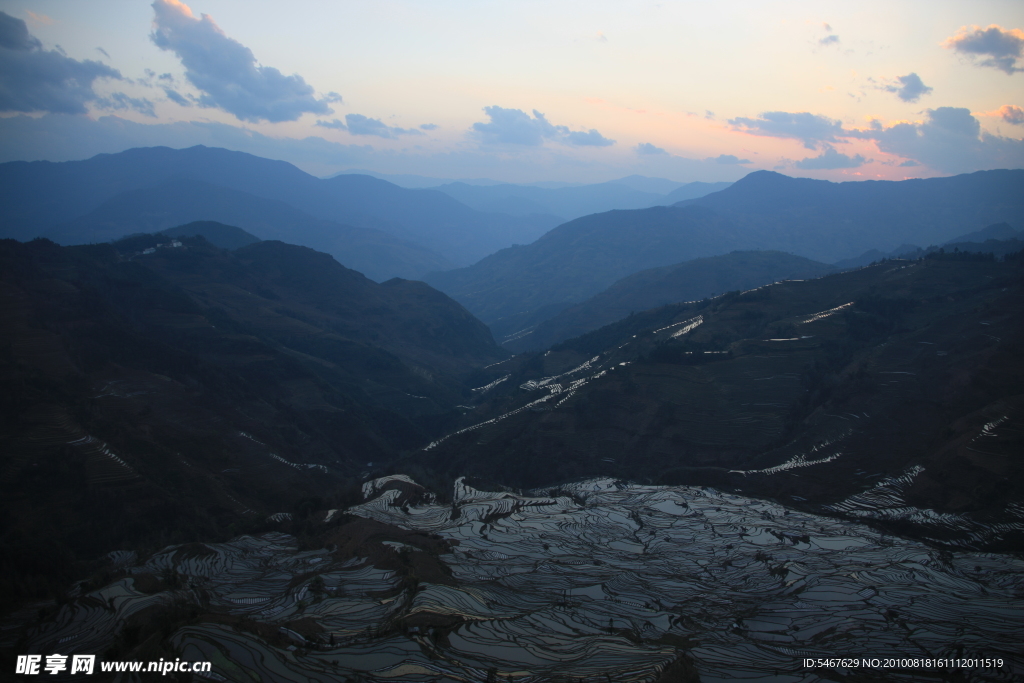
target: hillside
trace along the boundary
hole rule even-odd
[[[44,236],[64,245],[103,242],[140,232],[155,232],[196,221],[212,221],[237,226],[263,240],[279,240],[312,248],[332,255],[337,261],[378,281],[399,277],[417,279],[428,271],[451,268],[452,264],[438,254],[410,241],[377,229],[352,226],[316,218],[282,201],[264,198],[201,181],[178,178],[165,181],[153,186],[120,193],[90,212],[44,232]]]
[[[0,241],[0,349],[0,376],[6,389],[0,397],[0,494],[4,524],[0,589],[5,604],[55,595],[89,572],[107,552],[129,547],[139,551],[176,540],[228,538],[282,510],[293,512],[302,501],[341,506],[361,479],[405,450],[418,447],[454,422],[456,405],[472,395],[464,381],[477,368],[504,358],[485,326],[449,298],[421,283],[395,279],[379,285],[310,249],[264,240],[229,253],[199,238],[182,238],[180,247],[162,237],[142,235],[111,244],[61,248],[49,241]]]
[[[1024,399],[1024,319],[1024,278],[1019,261],[1002,263],[968,254],[946,254],[915,261],[894,261],[813,280],[783,282],[756,290],[642,312],[541,353],[525,353],[493,368],[481,382],[477,411],[465,417],[462,428],[415,457],[418,465],[524,488],[594,477],[610,477],[651,484],[704,484],[776,501],[817,513],[845,515],[879,524],[890,531],[959,546],[1012,549],[1024,548],[1020,453]]]
[[[745,290],[782,280],[819,277],[833,271],[831,266],[781,252],[734,252],[721,256],[707,257],[665,267],[645,270],[623,278],[605,290],[581,303],[570,307],[530,329],[513,331],[507,339],[498,338],[504,348],[514,352],[544,349],[564,340],[602,327],[634,313],[679,302],[697,300],[735,290]]]
[[[201,236],[215,246],[224,249],[234,250],[261,241],[257,237],[239,228],[212,221],[196,221],[159,231],[163,235],[174,238]]]
[[[467,265],[503,247],[532,241],[559,222],[555,219],[540,217],[523,218],[478,212],[435,190],[410,190],[366,176],[342,175],[327,179],[316,178],[287,163],[202,145],[178,150],[162,147],[132,149],[116,154],[102,154],[79,162],[11,162],[0,164],[0,201],[6,208],[4,229],[0,236],[28,240],[93,211],[120,193],[152,187],[172,179],[189,179],[285,203],[320,220],[382,230],[430,249],[457,265]],[[220,222],[239,224],[232,216],[221,216]],[[140,207],[138,219],[145,218],[145,207]]]

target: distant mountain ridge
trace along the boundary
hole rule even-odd
[[[507,184],[475,185],[459,182],[441,185],[434,188],[479,211],[500,212],[515,215],[545,214],[561,217],[563,222],[592,214],[615,210],[641,209],[656,206],[666,206],[681,200],[699,197],[728,187],[731,183],[706,183],[696,182],[684,184],[640,176],[628,177],[603,183],[559,188],[547,188],[535,186]]]
[[[890,250],[901,244],[940,244],[966,231],[1001,222],[1018,223],[1024,215],[1024,170],[992,170],[946,177],[897,181],[853,181],[836,183],[805,178],[793,178],[770,171],[753,172],[724,190],[677,204],[681,206],[703,206],[727,216],[752,235],[771,240],[773,247],[825,262],[849,258],[868,249]]]
[[[593,296],[619,279],[637,271],[740,250],[777,250],[828,263],[884,245],[935,243],[993,223],[1018,221],[1024,214],[1024,170],[1002,170],[939,178],[893,182],[874,181],[837,183],[790,177],[763,171],[754,172],[725,189],[671,206],[589,215],[561,225],[530,245],[503,250],[470,267],[427,276],[426,280],[465,305],[491,326],[506,317],[550,307],[552,313]]]
[[[498,215],[478,212],[435,190],[410,190],[366,176],[343,175],[325,180],[312,176],[287,163],[222,149],[199,146],[178,150],[164,147],[138,148],[115,154],[102,154],[80,162],[11,162],[0,165],[0,202],[5,208],[4,238],[29,239],[95,210],[119,194],[182,178],[208,183],[266,199],[282,201],[318,219],[385,231],[435,251],[456,264],[469,264],[507,245],[532,241],[559,222],[553,218]]]
[[[239,227],[260,239],[274,239],[305,246],[328,253],[345,266],[356,270],[377,281],[398,277],[417,279],[428,271],[449,269],[453,265],[441,256],[417,244],[377,229],[356,227],[316,218],[283,201],[264,198],[201,181],[175,177],[152,186],[119,193],[91,212],[46,231],[44,235],[64,245],[109,241],[137,232],[155,232],[199,220],[210,220]]]
[[[619,279],[637,271],[730,251],[742,246],[761,248],[762,244],[751,244],[729,220],[702,207],[655,207],[630,211],[613,211],[583,217],[559,226],[532,244],[504,249],[467,268],[430,274],[423,279],[452,296],[489,325],[504,317],[549,306],[576,303],[592,296]]]

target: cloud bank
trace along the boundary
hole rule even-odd
[[[761,113],[757,119],[739,117],[729,120],[729,124],[736,130],[754,135],[781,138],[799,139],[807,149],[816,150],[824,144],[837,142],[843,134],[842,122],[827,117],[804,112],[796,113],[776,111]]]
[[[652,155],[667,154],[667,151],[650,143],[639,143],[634,149],[636,153],[643,156]]]
[[[808,157],[793,164],[798,168],[805,170],[830,170],[856,168],[862,166],[867,161],[862,155],[858,154],[852,157],[838,152],[832,147],[828,146],[821,155],[813,157]]]
[[[13,112],[45,112],[75,114],[86,114],[86,103],[98,100],[92,86],[97,79],[106,78],[122,80],[120,72],[99,62],[89,60],[77,61],[55,50],[44,50],[39,40],[29,34],[26,22],[0,11],[0,111]]]
[[[232,114],[240,120],[252,122],[265,121],[273,122],[294,121],[306,113],[324,115],[332,113],[329,103],[337,100],[336,95],[317,99],[312,87],[297,73],[287,77],[274,67],[259,65],[252,51],[237,41],[225,35],[209,15],[203,14],[200,19],[195,18],[188,6],[176,0],[155,0],[152,5],[155,13],[154,26],[150,38],[159,48],[175,53],[185,67],[187,80],[202,93],[198,101],[201,106],[220,108]]]
[[[550,140],[573,146],[587,146],[604,147],[613,145],[616,141],[604,137],[595,129],[582,132],[571,132],[567,126],[551,124],[542,113],[534,109],[532,117],[521,110],[504,108],[496,105],[483,108],[490,121],[485,123],[481,122],[474,123],[471,130],[484,144],[503,144],[539,146],[546,140]]]
[[[847,132],[848,136],[873,140],[881,151],[920,162],[942,172],[961,173],[987,169],[1024,167],[1024,141],[982,132],[980,123],[967,108],[941,107],[927,110],[925,121],[918,123],[901,122],[886,128],[876,121],[869,130]]]

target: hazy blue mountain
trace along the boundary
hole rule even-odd
[[[486,179],[463,179],[430,177],[413,174],[390,174],[361,169],[351,169],[326,176],[327,179],[343,175],[365,175],[387,181],[404,188],[413,189],[422,189],[435,188],[439,185],[448,183],[461,182],[472,185],[497,185],[505,184],[501,181]]]
[[[825,262],[851,258],[869,249],[887,252],[902,244],[941,244],[958,235],[999,222],[1016,223],[1024,213],[1024,170],[993,170],[948,177],[899,181],[865,181],[834,183],[828,181],[789,177],[769,171],[755,171],[724,190],[681,203],[706,207],[729,217],[738,225],[768,241],[772,248],[788,251]]]
[[[503,250],[468,268],[428,275],[427,280],[465,305],[502,336],[516,331],[497,321],[510,316],[517,323],[531,321],[515,329],[539,322],[532,313],[547,306],[553,315],[562,307],[583,301],[619,279],[637,271],[738,250],[780,250],[827,263],[853,257],[871,249],[890,249],[902,244],[938,244],[952,236],[1000,221],[1017,220],[1024,212],[1024,170],[981,172],[951,177],[897,182],[856,182],[840,183],[794,178],[763,171],[752,173],[721,191],[666,207],[588,215],[557,227],[532,245]]]
[[[672,203],[702,197],[725,189],[734,183],[728,182],[723,182],[707,183],[698,181],[685,184],[673,190],[667,194],[668,203]]]
[[[467,268],[430,274],[424,280],[455,298],[490,326],[505,317],[552,306],[552,314],[558,311],[557,306],[580,302],[601,291],[622,277],[645,269],[727,252],[740,248],[761,248],[765,246],[749,238],[729,220],[703,207],[654,207],[640,210],[609,212],[585,216],[557,227],[532,244],[504,249]]]
[[[138,232],[157,232],[199,220],[210,220],[236,226],[263,240],[275,239],[310,247],[330,254],[341,263],[378,281],[399,277],[416,279],[426,272],[452,267],[449,261],[420,245],[379,230],[352,226],[315,218],[282,201],[269,199],[195,180],[172,179],[150,187],[122,192],[92,211],[71,221],[47,230],[43,234],[61,244],[76,244],[107,241]]]
[[[26,240],[89,212],[121,192],[149,187],[174,178],[200,180],[261,197],[283,201],[317,218],[367,228],[383,230],[431,249],[455,264],[469,264],[507,245],[532,241],[559,222],[551,217],[518,217],[481,213],[436,190],[409,190],[368,176],[344,175],[325,180],[316,178],[285,162],[269,160],[239,152],[198,146],[179,150],[164,147],[140,148],[73,162],[13,162],[0,164],[0,201],[7,211],[2,236]]]
[[[225,249],[234,250],[260,241],[260,239],[240,228],[213,221],[195,221],[184,225],[159,231],[169,237],[182,237],[201,236],[215,246]]]
[[[438,186],[437,189],[478,210],[521,216],[536,214],[555,215],[570,220],[590,214],[619,209],[633,209],[672,204],[682,200],[701,197],[729,186],[728,182],[712,183],[695,182],[684,184],[665,179],[633,175],[604,183],[561,187],[544,187],[539,183],[531,185],[470,183],[456,182]]]
[[[638,191],[655,194],[668,195],[687,184],[662,178],[651,177],[635,174],[609,181],[611,183],[624,185]]]
[[[466,205],[481,211],[499,212],[522,216],[539,213],[558,216],[565,220],[571,220],[583,216],[618,209],[635,209],[673,203],[663,194],[638,190],[628,184],[612,181],[606,183],[549,189],[535,186],[505,184],[489,186],[476,186],[463,183],[451,183],[436,188]]]
[[[514,352],[547,348],[559,342],[602,327],[637,312],[679,302],[698,300],[730,291],[750,289],[782,280],[815,278],[833,272],[835,267],[790,254],[774,251],[747,251],[697,259],[669,266],[644,270],[621,279],[605,290],[583,302],[567,308],[528,331],[523,329],[512,341],[497,340],[507,349]]]
[[[955,237],[947,241],[946,244],[965,243],[982,243],[988,240],[1003,240],[1020,239],[1024,238],[1024,230],[1018,230],[1005,222],[990,225],[980,230]]]

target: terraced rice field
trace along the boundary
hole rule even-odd
[[[125,618],[158,601],[193,600],[213,614],[230,615],[273,627],[273,639],[232,625],[225,618],[200,620],[174,632],[173,641],[187,659],[211,660],[217,679],[237,681],[515,681],[531,683],[572,676],[575,680],[656,681],[666,667],[682,661],[704,681],[751,680],[796,681],[839,680],[861,672],[803,668],[803,658],[854,657],[998,657],[1003,668],[964,670],[965,680],[1019,680],[1024,673],[1024,609],[1024,560],[1004,555],[938,551],[922,543],[891,537],[855,523],[801,513],[771,503],[703,488],[637,486],[610,479],[590,480],[529,495],[477,490],[457,481],[452,504],[400,505],[401,489],[415,485],[405,476],[366,483],[367,500],[349,513],[406,530],[438,535],[452,544],[439,558],[451,569],[451,581],[416,583],[358,557],[342,561],[327,549],[300,552],[284,533],[241,538],[223,544],[169,548],[130,568],[130,576],[65,606],[54,621],[33,631],[30,652],[100,652]],[[180,589],[147,596],[134,587],[134,576],[173,572],[185,578]],[[887,680],[943,679],[941,670],[895,669],[871,673]],[[407,557],[428,551],[399,541],[384,541],[386,552]]]

